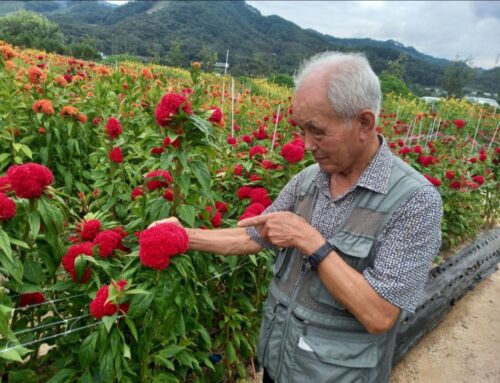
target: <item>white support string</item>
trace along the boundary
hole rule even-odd
[[[234,102],[235,94],[234,96],[235,90],[234,79],[232,76],[231,81],[231,101],[232,99],[231,108],[231,137],[234,137]]]
[[[494,134],[488,146],[488,151],[490,150],[495,138],[500,125],[500,120],[496,127]]]
[[[281,104],[279,104],[278,107],[277,112],[275,125],[273,135],[270,151],[273,151],[274,149],[275,140],[276,138],[277,128],[279,120]]]
[[[223,79],[222,89],[222,93],[221,110],[223,114],[224,112],[224,107],[225,91],[225,76]]]
[[[417,145],[419,145],[420,138],[422,125],[422,120],[421,118],[419,125],[418,134],[417,141]]]
[[[36,330],[49,327],[53,327],[63,323],[67,324],[67,322],[72,321],[77,321],[83,318],[90,316],[90,314],[86,314],[81,316],[64,319],[60,321],[53,322],[38,326],[37,327],[27,328],[14,332],[14,335],[19,335],[19,334],[35,332],[35,330]]]
[[[478,119],[473,140],[471,149],[470,154],[472,154],[475,148],[476,144],[476,139],[479,128],[480,122],[482,118],[483,109],[481,109],[480,115]]]

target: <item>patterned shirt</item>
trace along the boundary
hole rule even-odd
[[[442,216],[442,201],[439,193],[433,185],[429,184],[420,187],[398,208],[382,229],[374,243],[375,257],[373,266],[365,268],[363,275],[371,287],[383,298],[401,309],[413,312],[426,283],[431,262],[438,253],[441,242],[440,224]],[[318,198],[315,204],[310,224],[319,231],[325,239],[332,237],[343,221],[352,203],[363,188],[386,194],[389,188],[389,180],[393,159],[393,155],[383,138],[379,136],[381,144],[377,153],[353,187],[341,196],[332,199],[329,184],[331,175],[321,169],[313,181],[318,189]],[[303,176],[303,171],[294,177],[282,190],[275,201],[262,214],[280,211],[294,211],[297,195]],[[261,238],[255,228],[251,227],[246,230],[251,238],[265,248],[278,250],[275,246]]]

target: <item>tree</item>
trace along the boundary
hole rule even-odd
[[[379,78],[381,83],[381,87],[383,94],[393,93],[402,95],[406,96],[410,96],[411,92],[403,80],[395,76],[390,74],[385,73],[379,76]]]
[[[182,44],[178,41],[175,41],[170,48],[170,49],[166,57],[166,61],[168,65],[178,67],[182,67],[185,63],[187,59],[185,53],[184,53]]]
[[[388,74],[400,79],[400,80],[404,80],[404,76],[406,72],[406,64],[408,60],[408,56],[406,54],[402,53],[401,53],[398,58],[397,60],[392,60],[388,62],[388,69],[383,72],[383,73]]]
[[[17,46],[26,47],[60,53],[64,53],[64,36],[60,31],[58,25],[50,21],[43,16],[29,11],[21,10],[17,12],[0,17],[0,39]]]
[[[457,59],[447,66],[444,72],[442,87],[447,93],[449,97],[453,97],[460,98],[464,96],[464,87],[474,78],[475,74],[474,70],[469,66],[471,59],[461,60]]]

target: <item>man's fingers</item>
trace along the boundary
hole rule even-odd
[[[265,214],[267,215],[263,215],[245,219],[242,220],[237,223],[237,226],[240,227],[261,226],[265,224],[270,217],[270,214]]]
[[[180,225],[180,223],[176,217],[170,217],[165,219],[159,220],[154,222],[148,226],[148,229],[160,224],[167,223],[174,223],[178,225]]]

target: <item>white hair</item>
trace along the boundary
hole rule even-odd
[[[295,76],[295,83],[297,90],[302,85],[309,75],[319,70],[326,70],[329,79],[328,90],[328,97],[331,105],[336,116],[344,120],[348,121],[354,118],[363,109],[369,109],[375,114],[376,120],[380,112],[382,97],[379,79],[373,71],[366,57],[361,53],[324,52],[315,55],[303,62]]]

